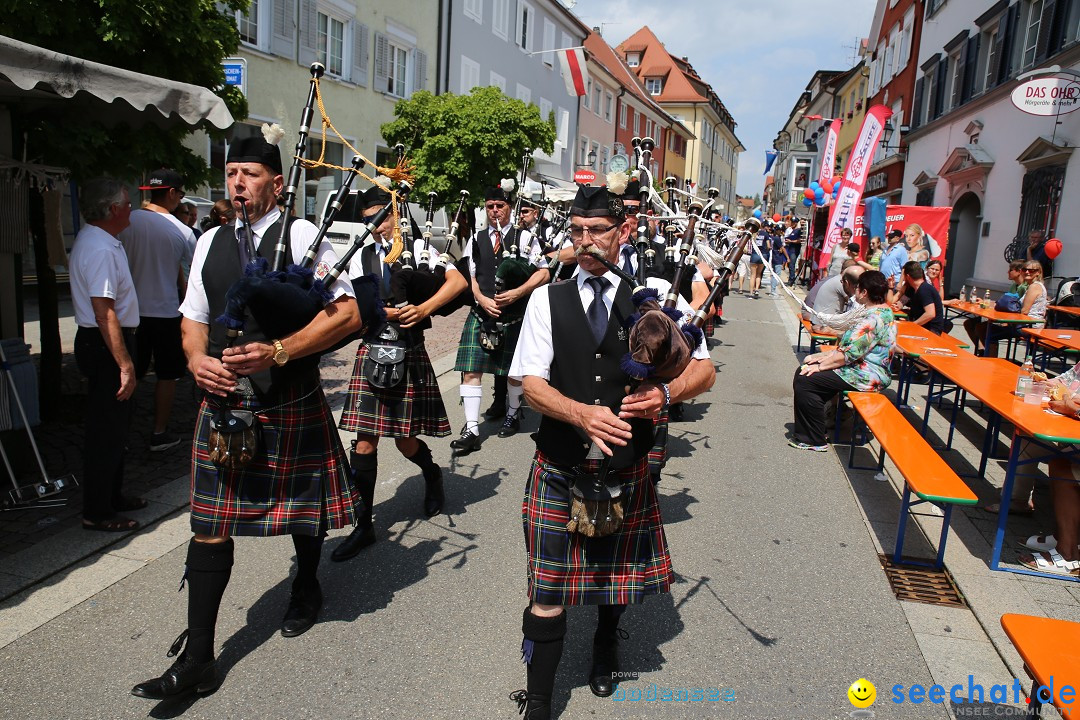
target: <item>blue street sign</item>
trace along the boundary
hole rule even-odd
[[[223,66],[226,85],[238,87],[246,96],[246,64],[246,59],[242,58],[227,58],[223,60]]]

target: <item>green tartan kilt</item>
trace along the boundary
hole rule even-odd
[[[521,319],[505,327],[503,341],[500,347],[494,351],[487,351],[480,345],[480,332],[481,322],[474,309],[470,312],[462,330],[454,370],[460,372],[469,372],[504,376],[508,374],[520,333],[522,323]]]

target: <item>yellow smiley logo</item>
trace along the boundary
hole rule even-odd
[[[848,690],[848,696],[849,700],[854,707],[862,709],[867,708],[874,703],[876,696],[876,689],[874,685],[864,678],[860,678],[851,685]]]

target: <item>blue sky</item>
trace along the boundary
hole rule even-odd
[[[819,69],[844,70],[852,67],[853,45],[869,33],[876,3],[872,0],[818,0],[804,3],[791,0],[712,0],[665,0],[649,3],[638,0],[563,0],[587,27],[601,26],[603,36],[613,47],[644,25],[649,26],[673,56],[686,56],[700,76],[713,87],[737,123],[736,133],[746,149],[741,155],[737,179],[737,193],[751,196],[763,189],[764,154],[814,72]]]

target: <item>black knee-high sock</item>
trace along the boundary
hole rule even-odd
[[[377,481],[377,450],[369,454],[360,454],[355,452],[351,453],[351,466],[354,473],[354,481],[364,507],[360,509],[359,524],[362,528],[372,525],[372,517],[375,488]]]
[[[317,572],[320,560],[325,533],[316,536],[293,534],[292,538],[296,554],[297,566],[297,574],[293,584],[293,590],[317,588]]]
[[[531,720],[548,720],[556,672],[561,658],[566,630],[566,611],[552,617],[535,616],[527,607],[524,612],[522,629],[524,638],[522,650],[524,660],[527,664],[527,683],[528,703],[525,717]]]
[[[419,448],[412,456],[408,456],[407,459],[418,466],[422,471],[425,481],[429,482],[433,482],[440,476],[439,467],[433,461],[431,450],[423,441],[418,438],[417,440]]]
[[[594,642],[608,644],[616,641],[616,634],[621,616],[626,609],[627,604],[612,604],[610,605],[597,605],[597,611],[598,619],[596,632],[594,638]]]
[[[494,375],[493,405],[500,406],[505,405],[506,401],[508,385],[508,376]]]
[[[234,556],[234,544],[231,538],[222,543],[204,543],[191,540],[187,554],[186,580],[188,591],[188,637],[186,653],[196,662],[205,662],[214,659],[215,626],[222,597],[230,579]]]

